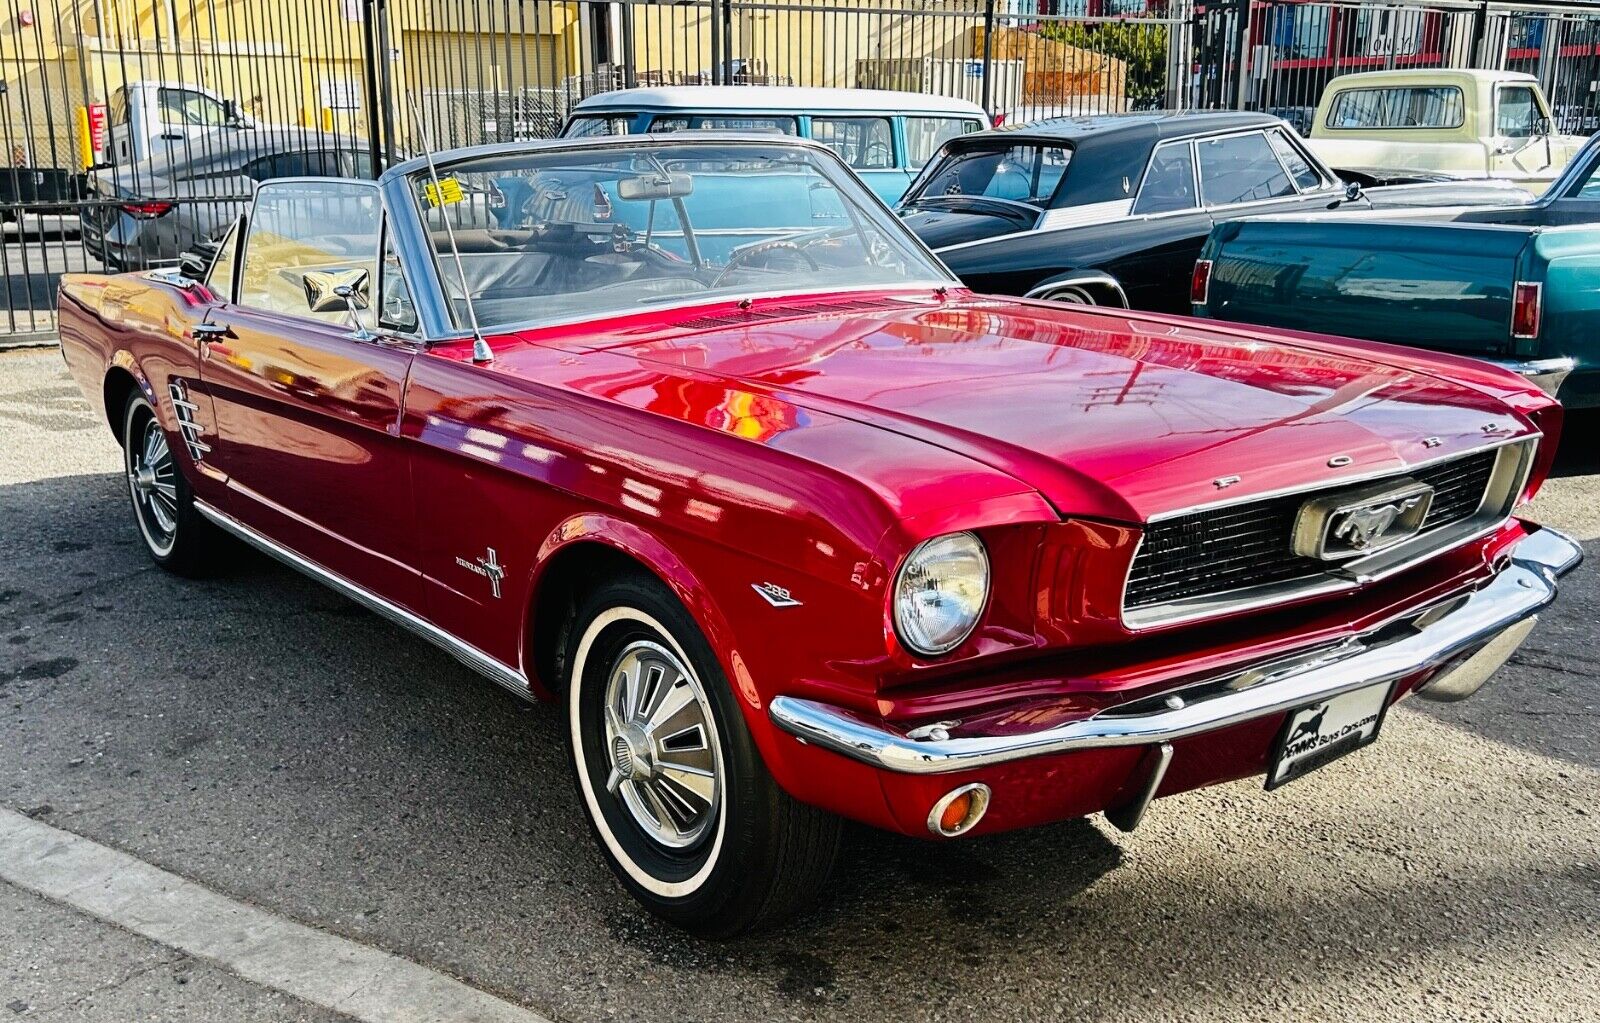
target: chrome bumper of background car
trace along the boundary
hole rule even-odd
[[[1525,377],[1546,393],[1552,396],[1556,395],[1562,383],[1575,367],[1575,360],[1569,357],[1533,360],[1488,360],[1496,365]]]
[[[1509,564],[1483,587],[1407,613],[1378,629],[1346,641],[1228,675],[1170,689],[1058,727],[1023,734],[951,736],[958,724],[912,730],[920,739],[823,702],[782,696],[772,699],[768,713],[779,727],[801,740],[883,769],[909,774],[934,774],[979,768],[1032,757],[1106,747],[1157,746],[1314,703],[1375,683],[1404,679],[1431,668],[1441,669],[1418,690],[1418,695],[1447,700],[1462,699],[1479,689],[1528,635],[1539,611],[1556,598],[1556,580],[1582,561],[1582,551],[1574,541],[1547,527],[1529,535],[1512,547]]]

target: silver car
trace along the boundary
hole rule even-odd
[[[248,205],[256,183],[276,178],[305,176],[374,177],[367,140],[351,136],[280,127],[215,133],[187,139],[184,145],[140,163],[100,168],[90,173],[80,217],[82,238],[87,251],[113,272],[177,264],[184,252],[202,246],[229,225]]]

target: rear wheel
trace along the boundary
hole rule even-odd
[[[1087,289],[1074,286],[1069,286],[1046,293],[1044,297],[1048,300],[1070,304],[1098,305],[1093,296]]]
[[[160,566],[179,575],[202,575],[213,567],[221,537],[215,527],[195,510],[193,495],[169,440],[145,395],[136,388],[128,399],[124,411],[122,436],[126,471],[136,524],[149,556]]]
[[[655,578],[639,575],[604,583],[582,603],[569,639],[567,693],[573,770],[596,839],[611,868],[631,894],[652,912],[685,929],[710,937],[730,936],[779,921],[814,903],[836,857],[842,821],[788,797],[768,774],[710,646],[672,592]]]

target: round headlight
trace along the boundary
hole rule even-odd
[[[912,652],[932,657],[953,650],[971,634],[984,607],[989,589],[989,562],[982,542],[971,532],[960,532],[929,539],[912,550],[896,576],[893,599],[893,621],[899,638]]]

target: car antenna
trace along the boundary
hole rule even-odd
[[[479,324],[450,218],[444,207],[444,190],[432,154],[432,142],[428,128],[414,94],[410,98],[413,116],[417,124],[431,180],[436,207],[440,209],[441,217],[444,223],[451,254],[459,279],[473,337],[473,350],[472,359],[474,363],[485,363],[493,361],[494,355],[484,336]]]

